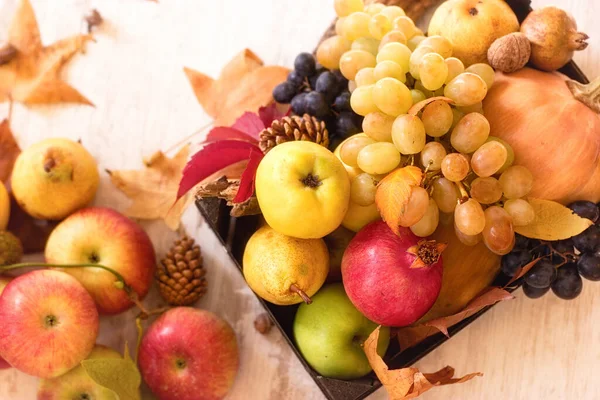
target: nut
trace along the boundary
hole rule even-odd
[[[268,314],[266,313],[262,313],[255,319],[254,324],[256,330],[263,335],[268,333],[270,331],[273,324]]]
[[[525,35],[519,32],[506,35],[495,40],[490,47],[488,51],[488,59],[489,63],[493,68],[502,72],[508,73],[516,71],[524,67],[529,60],[531,53],[531,44]]]

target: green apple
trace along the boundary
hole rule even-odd
[[[353,379],[361,377],[367,374],[372,370],[361,345],[378,325],[370,321],[357,310],[347,296],[341,283],[335,283],[323,287],[317,294],[312,297],[313,303],[300,305],[295,318],[293,327],[295,340],[298,348],[309,365],[324,377],[343,379]],[[378,346],[378,354],[384,355],[389,344],[389,327],[381,327]]]

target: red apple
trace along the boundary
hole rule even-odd
[[[238,369],[239,357],[235,333],[228,323],[211,312],[187,307],[179,307],[167,311],[154,322],[147,331],[142,341],[138,358],[142,377],[154,393],[162,400],[216,400],[224,398],[233,384]]]
[[[342,275],[344,287],[349,298],[359,311],[369,319],[381,325],[399,327],[412,324],[420,318],[433,306],[441,290],[442,278],[442,263],[441,252],[445,246],[418,237],[408,228],[400,227],[398,236],[382,220],[371,223],[358,232],[345,251],[342,262]]]
[[[10,278],[0,276],[0,298],[1,296],[3,291],[6,286],[11,280]],[[0,370],[10,368],[11,366],[4,359],[0,357]]]
[[[82,285],[74,278],[62,272],[50,270],[36,270],[14,279],[5,289],[0,300],[0,355],[15,368],[27,374],[43,378],[52,378],[62,375],[76,366],[89,355],[93,348],[98,334],[99,324],[98,312],[92,298]]]
[[[48,263],[57,264],[79,264],[84,263],[101,264],[120,273],[141,299],[146,295],[152,282],[156,262],[154,249],[148,236],[138,224],[114,210],[107,208],[86,208],[73,214],[59,224],[49,237],[45,251],[45,256]],[[89,268],[61,269],[80,281],[93,297],[101,314],[115,314],[125,311],[133,305],[125,291],[114,286],[116,276],[100,268]]]

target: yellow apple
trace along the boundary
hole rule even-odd
[[[0,184],[0,231],[5,230],[8,224],[10,212],[10,201],[9,196],[5,187],[1,181]]]
[[[321,238],[335,230],[341,223],[347,210],[349,201],[350,181],[344,167],[334,154],[324,147],[312,142],[304,141],[293,141],[278,145],[268,152],[260,163],[256,175],[256,194],[263,215],[270,227],[283,234],[304,239]]]

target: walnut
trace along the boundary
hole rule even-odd
[[[495,40],[490,47],[488,51],[488,62],[494,69],[508,73],[513,72],[522,68],[526,65],[529,60],[531,52],[531,44],[525,35],[519,32],[506,35]]]

